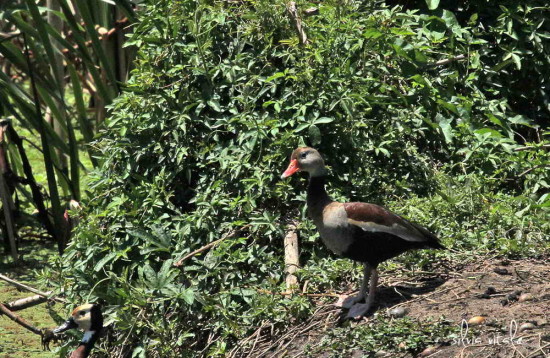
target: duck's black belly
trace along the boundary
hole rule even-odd
[[[370,232],[366,232],[359,229],[353,233],[353,241],[346,251],[343,252],[342,256],[360,262],[365,262],[375,267],[380,263],[384,261],[399,255],[404,252],[413,249],[417,249],[426,248],[426,243],[420,242],[415,242],[407,241],[397,236],[388,233]]]

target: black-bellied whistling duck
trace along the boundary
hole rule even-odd
[[[443,249],[436,236],[426,229],[399,216],[378,205],[359,202],[353,202],[343,203],[332,201],[325,191],[326,168],[323,159],[317,150],[307,147],[300,147],[293,151],[288,168],[282,175],[283,179],[299,171],[309,172],[309,184],[307,190],[307,200],[308,212],[319,232],[322,240],[331,251],[341,256],[364,263],[364,277],[359,294],[351,299],[346,300],[344,307],[350,308],[347,317],[352,318],[363,316],[371,309],[374,302],[378,276],[377,265],[410,249],[422,249],[426,248]],[[366,297],[367,286],[370,292]],[[366,299],[364,304],[358,303]]]
[[[70,358],[84,358],[88,357],[92,348],[99,338],[100,335],[103,328],[103,318],[101,310],[99,306],[95,304],[84,304],[74,309],[71,316],[66,322],[52,331],[53,334],[57,334],[74,328],[80,329],[84,331],[84,335],[78,347],[70,356]]]

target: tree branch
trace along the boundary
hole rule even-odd
[[[36,294],[43,297],[57,301],[63,303],[67,303],[67,301],[61,298],[57,297],[52,297],[50,298],[51,292],[43,292],[36,289],[27,285],[14,280],[2,274],[0,274],[0,279],[1,279],[9,283],[14,286],[19,288]]]
[[[4,305],[0,303],[0,312],[5,315],[11,319],[15,322],[32,332],[38,335],[42,336],[42,331],[36,327],[32,325],[22,318],[11,311]]]
[[[550,164],[539,164],[541,165],[537,165],[524,171],[518,175],[518,178],[523,176],[534,170],[545,167],[549,167],[550,169]]]
[[[519,147],[514,149],[515,152],[531,150],[542,149],[550,149],[550,144],[544,144],[546,145],[536,146],[527,146]]]
[[[463,54],[450,58],[441,60],[438,61],[427,65],[427,67],[435,67],[445,65],[450,63],[468,58],[468,56]]]
[[[237,229],[234,229],[229,232],[224,236],[223,237],[208,244],[186,255],[181,259],[174,264],[173,266],[178,267],[182,266],[183,262],[192,257],[211,248],[215,246],[222,241],[228,238],[233,236],[238,232],[250,226],[250,224],[244,226]]]
[[[287,4],[287,10],[289,13],[292,20],[300,41],[300,44],[304,45],[308,43],[308,41],[307,36],[302,26],[302,22],[299,16],[295,1],[292,1]]]
[[[34,203],[38,211],[38,217],[48,233],[56,240],[57,239],[54,227],[49,217],[41,190],[36,181],[33,174],[32,168],[23,145],[23,140],[18,134],[12,126],[8,126],[8,135],[10,140],[17,148],[21,159],[23,171],[26,177],[27,183],[30,187]]]
[[[16,311],[25,309],[42,303],[47,302],[47,298],[39,295],[35,295],[33,296],[32,296],[16,300],[5,304],[6,308],[7,308],[12,311]]]

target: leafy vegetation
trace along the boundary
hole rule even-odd
[[[306,143],[320,149],[331,168],[330,194],[336,199],[379,202],[426,225],[439,234],[446,246],[460,251],[493,252],[503,255],[537,255],[548,250],[550,194],[548,138],[549,109],[547,96],[549,49],[548,8],[544,1],[506,1],[493,8],[472,0],[460,9],[432,2],[407,2],[407,8],[378,1],[322,2],[319,15],[302,18],[309,43],[301,46],[282,1],[229,2],[225,1],[198,2],[184,1],[148,1],[128,43],[138,48],[136,66],[123,94],[113,101],[102,137],[94,144],[102,163],[91,179],[86,214],[65,254],[44,277],[76,303],[93,301],[105,303],[110,329],[102,344],[111,357],[128,353],[135,357],[223,356],[267,319],[281,330],[293,319],[303,319],[313,308],[307,297],[264,294],[283,290],[282,236],[289,217],[299,217],[305,278],[310,279],[309,289],[337,289],[342,277],[349,279],[351,264],[342,260],[329,260],[304,212],[304,181],[283,182],[278,178],[293,148]],[[409,265],[426,263],[433,253],[416,253],[400,258]],[[187,256],[219,238],[225,239],[209,250]],[[298,9],[313,5],[300,0]],[[180,267],[173,265],[186,256]]]
[[[10,194],[18,202],[16,191],[38,210],[37,220],[58,244],[58,249],[61,254],[67,242],[67,225],[63,220],[64,211],[71,199],[81,201],[84,163],[90,166],[97,165],[93,147],[88,145],[92,141],[103,121],[106,113],[106,107],[119,92],[120,82],[125,80],[130,62],[130,53],[122,48],[124,37],[124,28],[134,17],[134,12],[126,0],[120,0],[117,7],[99,0],[91,2],[76,0],[45,1],[44,7],[33,1],[23,0],[4,2],[0,5],[0,67],[0,116],[8,120],[1,125],[11,127],[1,141],[6,143],[7,168],[1,168],[11,188]],[[42,158],[41,162],[28,162],[25,153],[37,146]],[[36,181],[33,174],[38,171],[46,176],[46,181]],[[18,226],[11,229],[15,232],[21,225],[7,224],[1,226]],[[30,138],[19,137],[30,132]]]

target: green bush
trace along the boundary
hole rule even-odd
[[[266,320],[283,330],[292,317],[300,319],[310,313],[311,304],[306,298],[268,295],[258,290],[279,291],[284,287],[282,234],[289,217],[299,217],[303,259],[307,268],[303,273],[317,289],[339,288],[336,279],[349,274],[350,265],[324,259],[331,256],[316,240],[316,235],[303,210],[305,179],[279,180],[293,148],[307,143],[320,149],[331,169],[330,192],[335,199],[380,202],[433,228],[448,246],[461,250],[496,250],[502,253],[526,253],[547,248],[549,188],[548,153],[542,147],[547,137],[548,113],[537,113],[536,119],[512,104],[522,94],[507,85],[516,71],[543,71],[541,61],[548,61],[548,31],[533,27],[541,45],[506,58],[510,45],[519,48],[525,43],[506,34],[509,15],[522,34],[537,21],[539,10],[522,10],[528,5],[515,6],[516,16],[495,7],[488,25],[474,15],[440,9],[422,12],[376,1],[322,2],[319,15],[302,19],[310,44],[300,45],[282,1],[229,2],[225,1],[196,2],[182,1],[149,1],[129,43],[138,47],[136,67],[123,95],[114,101],[103,137],[95,144],[103,164],[92,178],[85,217],[59,265],[59,276],[50,272],[51,281],[60,281],[66,295],[74,302],[91,301],[104,302],[112,328],[104,341],[109,353],[132,352],[132,356],[171,357],[206,355],[222,357]],[[507,236],[514,229],[535,231],[543,236],[529,236],[529,246],[506,247],[516,241]],[[180,268],[172,265],[182,257],[224,236],[223,242],[186,260]],[[542,109],[542,98],[531,98]],[[300,10],[312,4],[298,1]]]

